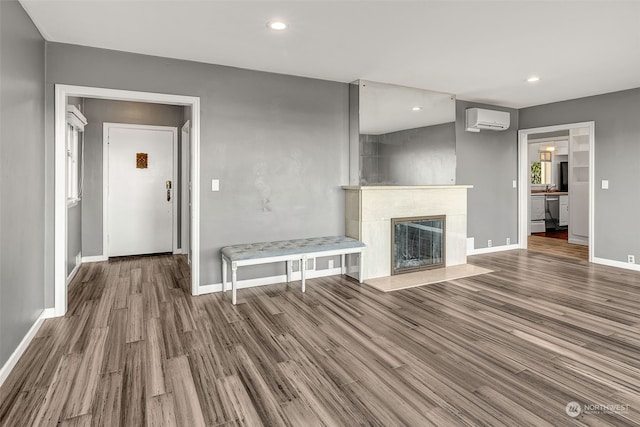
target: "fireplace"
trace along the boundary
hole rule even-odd
[[[391,218],[391,271],[392,275],[445,266],[445,232],[446,216],[429,216],[405,218]]]
[[[467,238],[467,190],[472,187],[467,185],[435,186],[388,186],[345,186],[345,234],[349,237],[356,238],[367,245],[363,253],[362,276],[364,280],[392,276],[393,243],[392,218],[402,218],[442,216],[446,217],[446,232],[443,226],[443,245],[442,250],[444,267],[466,264],[468,243]]]

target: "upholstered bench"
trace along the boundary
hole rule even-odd
[[[225,293],[227,289],[227,274],[228,266],[230,262],[232,274],[232,303],[236,305],[237,293],[237,268],[243,266],[254,265],[277,262],[286,262],[287,283],[291,281],[292,261],[300,261],[301,283],[301,290],[305,293],[305,273],[307,260],[313,258],[341,255],[341,262],[342,274],[345,274],[345,255],[359,253],[359,266],[362,267],[362,252],[365,246],[361,241],[342,236],[333,237],[324,237],[237,245],[221,248],[222,268],[222,288]],[[361,273],[359,282],[362,283]]]

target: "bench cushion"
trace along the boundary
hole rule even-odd
[[[365,247],[365,244],[355,239],[342,236],[334,236],[330,237],[325,237],[279,241],[237,245],[229,246],[222,248],[221,252],[229,260],[234,261],[300,254],[344,249],[359,248]]]

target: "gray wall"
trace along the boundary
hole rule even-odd
[[[184,122],[184,107],[160,104],[131,102],[86,98],[84,102],[84,113],[88,122],[84,132],[85,144],[85,162],[82,219],[82,256],[98,256],[103,255],[103,126],[104,122],[178,127],[178,138],[180,134],[180,128]]]
[[[411,129],[379,135],[380,166],[383,182],[398,185],[450,185],[455,183],[456,173],[456,135],[455,124],[451,122],[437,125]]]
[[[201,100],[201,284],[220,283],[219,250],[222,246],[237,243],[338,234],[344,234],[344,195],[341,187],[348,181],[348,85],[339,83],[163,58],[48,42],[47,59],[47,111],[53,110],[53,85],[57,83],[199,96]],[[220,179],[221,192],[210,192],[211,178]],[[47,143],[53,143],[53,123],[47,122]],[[53,225],[53,203],[46,209],[47,221]],[[49,166],[47,185],[53,188],[53,168]],[[47,164],[54,164],[51,150],[46,160]]]
[[[44,300],[44,219],[44,80],[45,42],[19,3],[15,1],[0,1],[0,238],[0,366],[6,362],[45,307]],[[49,280],[47,285],[53,287],[53,281]],[[47,256],[53,258],[52,253]]]
[[[67,278],[76,266],[76,258],[77,254],[82,253],[82,226],[81,222],[82,212],[82,201],[79,201],[76,205],[69,207],[67,211],[67,259]]]
[[[436,125],[376,135],[359,135],[360,145],[361,185],[448,185],[455,183],[456,157],[455,122]]]
[[[490,105],[477,104],[458,100],[456,104],[456,151],[457,157],[456,184],[471,184],[475,187],[468,191],[468,237],[475,238],[475,248],[487,248],[489,238],[495,246],[505,245],[507,236],[511,239],[511,244],[517,243],[517,189],[513,189],[512,182],[517,179],[517,132],[519,124],[519,115],[517,110]],[[494,131],[484,130],[478,133],[466,132],[465,109],[476,107],[511,112],[511,127],[505,131]]]
[[[640,260],[640,228],[637,224],[640,216],[640,197],[638,191],[640,180],[640,171],[638,164],[640,157],[640,88],[630,90],[583,98],[522,109],[520,113],[520,128],[524,129],[588,121],[595,121],[595,225],[595,256],[626,263],[628,253],[634,255]],[[604,179],[609,180],[609,190],[601,190],[599,183]]]

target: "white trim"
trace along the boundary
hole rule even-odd
[[[179,254],[177,234],[178,222],[178,205],[175,198],[176,190],[176,181],[178,167],[177,152],[178,148],[177,127],[167,126],[143,125],[120,123],[104,122],[103,125],[103,254],[109,257],[108,236],[108,223],[109,167],[109,130],[112,128],[152,130],[170,131],[173,136],[173,143],[172,188],[171,190],[174,197],[174,202],[172,205],[172,254]]]
[[[598,257],[594,257],[591,262],[597,264],[609,266],[623,269],[627,270],[640,271],[640,264],[633,264],[621,261],[617,261]]]
[[[192,98],[192,119],[190,142],[191,140],[191,148],[190,152],[191,160],[191,211],[190,234],[191,262],[191,274],[192,282],[191,291],[194,296],[200,294],[200,194],[200,97]]]
[[[504,245],[488,247],[487,248],[471,249],[468,248],[467,255],[468,256],[492,253],[506,251],[519,249],[521,248],[519,244],[511,244],[509,245]]]
[[[200,98],[198,97],[102,88],[55,84],[54,113],[55,136],[54,151],[54,309],[55,316],[63,316],[67,309],[66,274],[66,257],[67,211],[66,188],[66,145],[65,141],[66,125],[66,100],[68,96],[72,96],[129,101],[147,102],[174,105],[191,106],[192,116],[192,129],[191,136],[192,146],[191,155],[192,207],[191,230],[192,263],[191,267],[192,295],[199,295],[200,265],[200,248],[199,244],[200,214],[199,210],[200,202],[199,184],[200,174]]]
[[[55,310],[51,308],[48,308],[43,310],[9,358],[0,369],[0,387],[2,385],[9,375],[30,343],[37,333],[45,320],[48,318],[55,317]]]
[[[173,200],[172,206],[173,208],[173,236],[172,240],[173,244],[173,254],[179,254],[178,229],[178,209],[180,208],[178,205],[178,199],[176,196],[180,190],[176,184],[179,180],[178,171],[178,148],[179,150],[178,141],[179,141],[178,134],[178,127],[171,127],[173,134],[173,167],[172,176],[171,193]]]
[[[589,127],[589,210],[588,214],[589,228],[588,244],[589,254],[589,262],[594,262],[595,244],[595,227],[594,223],[595,213],[595,205],[594,201],[595,189],[595,121],[589,121],[583,122],[526,129],[522,129],[518,131],[518,235],[519,247],[522,249],[527,249],[528,226],[529,222],[528,216],[529,202],[529,182],[528,175],[529,171],[528,160],[528,135],[538,133],[552,132],[557,131],[583,127]]]
[[[554,142],[567,141],[568,143],[569,138],[568,134],[567,136],[551,137],[544,138],[528,139],[529,144],[530,143],[550,142]]]
[[[71,281],[73,280],[77,273],[82,263],[77,263],[74,268],[68,276],[66,280],[66,285],[68,286]]]
[[[264,277],[253,279],[239,280],[237,283],[237,289],[240,289],[254,287],[286,282],[287,278],[286,274],[281,275]],[[341,267],[336,268],[317,270],[307,270],[305,276],[306,279],[324,277],[337,275],[341,275]],[[200,285],[200,295],[222,291],[222,283],[215,283],[217,284]],[[291,281],[301,281],[301,271],[291,273]]]
[[[181,253],[189,255],[189,234],[187,230],[189,212],[189,177],[188,173],[189,167],[190,139],[190,120],[187,120],[181,129],[180,139],[181,165],[181,173],[180,180],[181,184],[180,188],[181,208],[181,241],[180,243]]]
[[[67,94],[64,87],[56,84],[55,90],[54,113],[55,117],[54,178],[54,307],[56,316],[63,316],[66,312],[67,305],[66,272],[67,238],[67,210],[66,179],[66,104]]]
[[[475,250],[475,238],[473,237],[468,237],[467,240],[467,256]]]
[[[80,132],[84,132],[84,128],[88,123],[87,119],[77,107],[73,105],[67,105],[67,123]]]
[[[103,255],[99,255],[97,256],[92,256],[82,257],[82,263],[90,263],[107,261],[108,259],[108,257]]]
[[[567,239],[568,243],[578,245],[588,246],[588,239],[574,238],[569,238]]]

